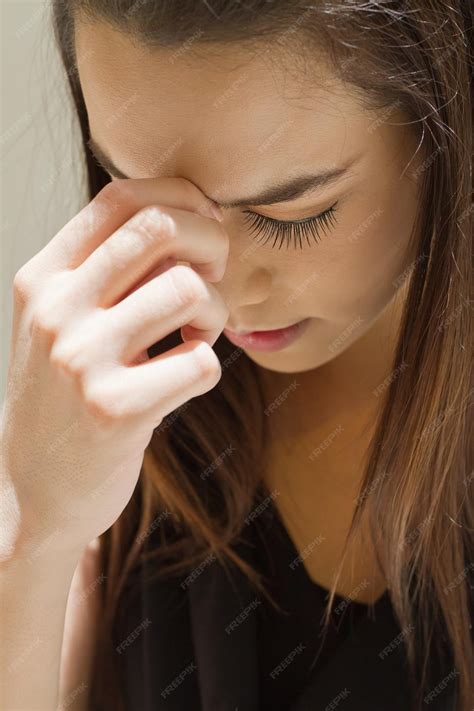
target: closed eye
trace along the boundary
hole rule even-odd
[[[270,238],[274,237],[272,248],[278,243],[280,249],[282,245],[303,248],[303,240],[306,240],[307,244],[311,246],[310,238],[315,242],[319,242],[322,235],[336,224],[335,212],[338,200],[330,208],[317,215],[294,221],[284,221],[269,217],[247,210],[243,211],[245,223],[249,225],[250,231],[260,236],[255,239],[260,242],[263,238],[263,244],[267,243]]]

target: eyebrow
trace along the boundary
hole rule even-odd
[[[247,206],[255,206],[272,205],[293,200],[300,198],[317,189],[332,184],[348,172],[354,163],[359,159],[358,155],[340,167],[324,170],[316,174],[304,174],[284,181],[280,181],[256,194],[228,202],[222,202],[214,200],[221,208],[233,208]],[[102,148],[90,137],[87,144],[93,155],[102,168],[118,179],[128,179],[130,178],[120,171]]]

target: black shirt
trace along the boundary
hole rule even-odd
[[[236,566],[225,567],[212,555],[188,575],[162,578],[149,577],[153,563],[142,564],[135,595],[128,600],[117,630],[117,647],[127,711],[335,711],[411,711],[412,703],[403,633],[394,615],[388,591],[372,606],[337,598],[333,609],[332,622],[323,645],[320,624],[327,591],[311,581],[300,558],[272,503],[268,502],[263,511],[244,525],[242,534],[233,547],[240,557],[266,574],[270,582],[267,588],[286,613],[278,613]],[[449,680],[430,702],[430,711],[455,711],[455,690],[449,676],[453,665],[434,670],[434,680]],[[145,544],[148,548],[158,544],[152,533]]]
[[[329,625],[325,631],[322,625],[323,614],[329,594],[327,590],[310,579],[303,561],[310,557],[315,548],[325,542],[323,538],[314,539],[299,555],[275,507],[270,505],[258,523],[258,533],[255,538],[258,567],[268,580],[267,588],[282,610],[276,610],[263,595],[257,610],[260,702],[262,708],[278,711],[285,711],[306,685],[311,672],[321,668],[341,641],[354,630],[354,623],[369,612],[369,605],[336,595]]]

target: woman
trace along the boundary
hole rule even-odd
[[[470,709],[474,687],[472,633],[473,523],[468,425],[472,344],[471,285],[472,16],[469,1],[351,2],[204,2],[52,0],[54,27],[81,127],[91,201],[17,274],[9,383],[2,424],[2,450],[9,493],[2,577],[6,597],[9,676],[4,692],[6,708],[52,708],[59,691],[62,707],[109,709],[408,709]],[[44,642],[40,654],[23,653],[36,637]]]

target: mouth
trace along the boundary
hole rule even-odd
[[[235,345],[252,350],[263,351],[277,351],[287,347],[299,338],[306,329],[311,319],[307,318],[296,323],[286,327],[268,330],[261,330],[237,332],[224,328],[223,332],[226,337]]]

